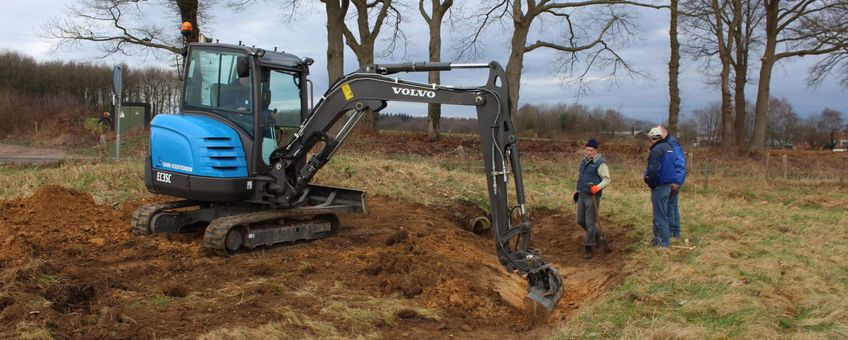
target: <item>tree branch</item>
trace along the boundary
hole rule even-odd
[[[598,35],[595,40],[586,44],[579,46],[574,46],[573,41],[571,47],[568,47],[561,45],[537,40],[536,42],[524,48],[524,53],[530,52],[538,48],[543,47],[549,48],[564,52],[570,52],[572,53],[589,49],[599,44],[603,44],[603,38],[606,33],[619,18],[615,17],[608,21],[606,25]]]

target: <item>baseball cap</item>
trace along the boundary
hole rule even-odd
[[[647,134],[649,138],[654,139],[661,139],[662,137],[662,132],[660,128],[658,127],[654,127]]]

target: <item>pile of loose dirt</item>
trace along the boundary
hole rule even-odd
[[[520,316],[521,299],[515,300],[514,296],[524,296],[525,284],[519,277],[506,274],[496,261],[494,243],[490,240],[461,229],[450,219],[451,214],[445,210],[437,211],[423,207],[416,207],[393,201],[378,199],[379,211],[368,216],[352,216],[347,220],[354,224],[366,225],[377,230],[401,230],[407,237],[398,237],[396,232],[387,236],[390,246],[378,248],[363,257],[359,251],[347,252],[342,260],[351,260],[350,265],[361,269],[357,272],[366,275],[363,282],[386,294],[401,293],[408,298],[413,298],[424,306],[432,308],[447,308],[451,313],[484,320],[511,315]]]
[[[21,260],[27,255],[59,255],[56,251],[75,249],[91,246],[102,246],[109,242],[117,242],[126,240],[126,234],[112,226],[123,224],[123,213],[108,206],[97,205],[89,194],[74,191],[57,186],[48,186],[40,189],[30,197],[0,203],[0,239],[4,240],[4,246],[0,254],[1,260]]]
[[[19,261],[29,257],[51,257],[55,256],[95,254],[101,251],[110,251],[129,241],[132,237],[127,228],[130,217],[135,208],[143,202],[130,203],[121,208],[116,208],[106,205],[97,205],[89,193],[79,192],[59,186],[45,186],[36,191],[32,196],[8,201],[0,201],[0,237],[3,241],[4,249],[0,250],[0,261]]]
[[[0,338],[19,337],[22,325],[48,330],[55,337],[193,337],[224,327],[250,327],[273,323],[298,321],[303,333],[320,336],[315,329],[304,326],[307,319],[334,325],[345,336],[356,336],[375,331],[389,337],[411,334],[423,336],[473,331],[476,337],[490,338],[539,336],[538,329],[530,333],[515,332],[526,322],[521,307],[527,284],[518,275],[505,273],[496,260],[492,238],[461,229],[454,209],[407,204],[380,197],[369,197],[369,215],[344,215],[338,235],[326,239],[267,248],[227,258],[205,257],[201,250],[201,233],[136,237],[128,230],[132,213],[143,201],[129,203],[120,208],[96,204],[88,194],[59,187],[43,187],[30,197],[0,202],[0,281]],[[563,232],[564,217],[547,210],[530,216],[540,217],[535,242],[566,278],[566,296],[550,321],[562,320],[580,305],[610,287],[620,269],[622,251],[607,255],[592,263],[580,259],[580,232]],[[369,306],[370,301],[404,301],[404,305],[436,311],[438,317],[425,317],[408,308],[397,312],[397,319],[389,323],[381,319],[364,326],[350,314]],[[612,240],[616,249],[623,249],[626,239]],[[331,312],[340,306],[354,312]]]

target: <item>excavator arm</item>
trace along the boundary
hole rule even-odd
[[[341,79],[333,85],[310,113],[288,145],[274,151],[271,156],[273,166],[270,174],[275,180],[268,186],[281,205],[290,204],[299,198],[317,171],[327,163],[364,114],[383,109],[388,101],[450,104],[476,107],[495,238],[498,260],[508,272],[516,271],[528,279],[528,297],[551,311],[562,296],[562,280],[560,274],[534,250],[530,248],[531,228],[525,204],[525,198],[517,139],[511,120],[507,81],[504,69],[496,62],[484,64],[417,63],[370,65]],[[490,71],[486,85],[478,87],[456,87],[407,81],[387,76],[399,72],[445,71],[464,68],[485,68]],[[343,123],[336,133],[329,132],[343,118]],[[509,197],[512,188],[515,205],[510,207]],[[518,213],[517,224],[511,219],[516,209]]]

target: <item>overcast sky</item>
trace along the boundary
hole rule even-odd
[[[525,56],[519,105],[527,103],[578,103],[591,107],[613,108],[631,117],[658,123],[667,118],[668,102],[667,76],[668,48],[668,20],[666,11],[639,10],[637,19],[639,34],[637,39],[619,50],[620,54],[634,66],[644,72],[648,77],[635,79],[620,77],[612,86],[610,80],[602,77],[603,69],[592,73],[591,92],[579,96],[573,86],[564,83],[552,65],[556,57],[555,52],[539,49]],[[323,93],[327,87],[326,64],[326,22],[320,7],[302,9],[294,23],[286,24],[282,19],[283,10],[271,1],[261,2],[237,14],[221,6],[212,10],[213,16],[207,23],[201,23],[204,33],[223,43],[236,43],[241,40],[247,44],[269,49],[278,48],[302,57],[312,57],[316,61],[311,70],[316,92]],[[38,36],[44,24],[63,16],[64,5],[76,2],[69,0],[4,1],[0,15],[0,49],[17,50],[42,61],[53,60],[95,61],[101,51],[89,43],[70,50],[52,51],[53,42]],[[826,106],[848,113],[847,93],[832,76],[816,89],[806,87],[807,67],[816,61],[808,57],[781,62],[775,69],[771,86],[773,96],[787,98],[801,116],[818,115]],[[700,70],[700,62],[683,57],[680,81],[682,104],[681,110],[684,115],[720,99],[717,89],[706,84]],[[427,31],[416,7],[404,11],[404,30],[409,41],[406,56],[399,53],[386,57],[377,57],[377,62],[425,61],[427,57]],[[482,62],[494,60],[506,65],[510,32],[505,29],[493,28],[486,33],[484,53],[476,60]],[[453,85],[482,85],[487,75],[479,71],[459,70],[443,73],[442,83]],[[124,62],[130,65],[167,64],[148,54],[141,57],[112,57],[101,62],[112,64]],[[444,26],[443,61],[450,61],[456,54],[449,49],[463,29]],[[426,106],[418,104],[392,104],[383,111],[423,114]],[[548,21],[543,25],[535,25],[530,37],[533,41],[540,36],[555,34],[554,21]],[[165,24],[177,18],[164,15],[158,11],[146,12],[148,20]],[[453,116],[474,116],[472,108],[448,107],[445,114]],[[344,72],[351,72],[358,68],[354,54],[347,50]],[[755,101],[756,89],[753,83],[746,91],[749,100]],[[421,74],[404,78],[426,81],[426,75]],[[759,54],[751,57],[751,65],[758,65]],[[752,78],[756,80],[757,70],[751,70]],[[179,25],[176,21],[173,25],[175,32]]]

